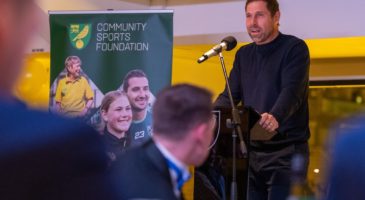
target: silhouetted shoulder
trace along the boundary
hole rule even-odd
[[[30,110],[25,107],[18,104],[12,104],[0,102],[0,119],[1,123],[0,130],[0,169],[0,185],[1,191],[0,198],[5,199],[10,196],[14,199],[44,199],[45,194],[50,200],[53,196],[62,195],[54,199],[68,199],[70,195],[76,197],[79,195],[84,195],[101,192],[103,188],[85,193],[87,186],[92,187],[96,184],[106,182],[102,174],[106,169],[108,160],[105,154],[105,149],[99,135],[90,127],[80,122],[49,114],[45,112]],[[76,183],[84,183],[79,187],[75,187]],[[87,178],[88,182],[84,182]]]

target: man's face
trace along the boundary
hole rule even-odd
[[[72,63],[67,67],[70,77],[71,76],[74,78],[78,78],[80,76],[80,72],[81,66],[80,62],[76,62],[78,61],[74,62],[70,62]]]
[[[37,29],[37,18],[38,20],[37,9],[34,0],[0,0],[0,11],[1,15],[0,26],[0,48],[2,49],[0,53],[0,88],[7,90],[11,90],[12,87],[22,68],[22,63],[25,52],[24,52],[29,42],[31,37]]]
[[[137,111],[141,111],[146,109],[148,105],[148,102],[150,94],[149,85],[148,81],[146,77],[133,77],[128,80],[128,88],[126,92],[130,102],[133,110]]]
[[[280,15],[278,11],[273,17],[270,12],[266,6],[266,2],[262,1],[255,1],[248,4],[246,10],[246,25],[247,31],[253,41],[258,45],[265,44],[271,42],[277,36],[278,32],[278,26]]]

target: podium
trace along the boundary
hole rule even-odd
[[[202,166],[195,169],[194,178],[194,200],[204,200],[209,199],[211,200],[230,199],[230,191],[232,176],[232,157],[233,152],[232,145],[232,133],[233,129],[227,126],[227,120],[232,118],[231,107],[216,107],[213,112],[216,116],[217,120],[215,136],[210,153],[208,158]],[[236,140],[237,145],[235,149],[236,159],[236,163],[237,199],[246,199],[248,167],[248,157],[242,154],[239,144],[240,140]],[[250,150],[251,130],[259,120],[261,116],[252,107],[238,107],[240,114],[242,134],[247,148],[248,153]]]

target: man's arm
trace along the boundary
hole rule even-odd
[[[84,109],[83,110],[80,114],[80,116],[84,116],[89,110],[91,107],[93,103],[93,98],[89,99],[87,99],[85,105]]]
[[[85,77],[82,77],[84,82],[85,94],[84,92],[85,96],[85,106],[83,110],[80,114],[80,116],[84,116],[92,106],[94,97],[94,93],[88,81]]]
[[[56,104],[56,111],[60,113],[62,111],[61,102],[62,98],[61,89],[63,86],[63,81],[61,81],[64,79],[61,79],[60,81],[59,79],[57,86],[55,94],[55,99],[54,97]]]
[[[294,113],[296,112],[303,102],[307,97],[309,81],[309,66],[310,62],[308,46],[302,41],[292,47],[287,58],[286,63],[281,73],[282,79],[281,92],[277,100],[270,113],[274,116],[278,123],[280,124],[287,119]]]
[[[56,109],[58,113],[59,111],[59,114],[62,110],[61,106],[61,102],[58,102],[57,100],[56,105]]]

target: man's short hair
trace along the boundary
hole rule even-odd
[[[277,11],[279,11],[279,5],[277,0],[248,0],[246,1],[245,10],[247,10],[247,8],[248,4],[249,4],[256,1],[261,1],[266,2],[266,6],[269,11],[271,14],[271,16],[274,16]]]
[[[146,74],[141,70],[139,69],[134,69],[136,70],[132,70],[128,72],[125,76],[123,80],[123,91],[126,92],[127,92],[129,85],[129,79],[136,77],[145,77],[147,78]]]
[[[154,134],[159,135],[173,139],[180,139],[184,137],[186,133],[199,124],[208,122],[212,116],[212,94],[208,90],[195,86],[187,84],[177,84],[177,85],[164,89],[158,94],[153,107],[153,128]]]
[[[77,56],[68,56],[65,60],[65,66],[66,68],[74,63],[80,63],[81,66],[82,63],[81,59]]]

